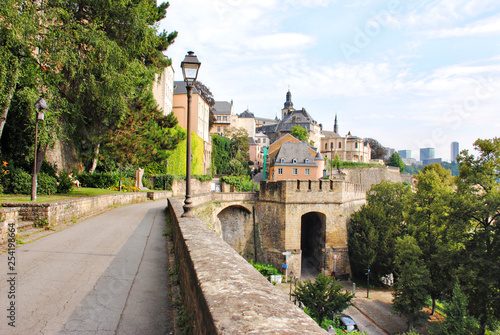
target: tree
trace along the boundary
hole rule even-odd
[[[291,133],[291,135],[295,137],[301,141],[308,141],[309,137],[309,134],[307,130],[301,126],[299,125],[295,125],[290,129]]]
[[[498,298],[500,290],[500,227],[499,223],[500,213],[500,138],[486,140],[478,139],[473,145],[478,154],[477,158],[464,149],[457,159],[460,173],[457,182],[457,190],[452,208],[455,209],[450,215],[454,221],[455,229],[464,233],[463,249],[460,250],[461,264],[459,274],[463,284],[464,293],[468,296],[469,305],[468,307],[469,313],[479,321],[481,335],[485,333],[487,327],[493,328],[500,318],[500,302]]]
[[[364,141],[369,143],[371,150],[371,158],[374,159],[384,159],[387,154],[387,149],[380,144],[377,140],[370,138],[365,138]]]
[[[469,335],[473,335],[477,334],[478,328],[474,319],[467,315],[467,299],[461,289],[458,281],[455,281],[452,298],[449,302],[445,304],[444,312],[445,316],[445,320],[434,326],[429,327],[429,333],[432,335],[453,335],[458,334]]]
[[[429,272],[431,281],[428,289],[432,300],[432,314],[434,314],[436,299],[440,298],[446,290],[451,291],[449,279],[451,275],[452,261],[456,241],[448,235],[448,218],[451,212],[450,201],[455,186],[450,172],[438,164],[426,165],[415,177],[419,181],[416,185],[416,191],[408,208],[407,223],[412,235],[416,240],[423,253],[422,258]]]
[[[212,144],[213,142],[212,151],[212,162],[213,172],[217,174],[230,174],[228,167],[228,163],[230,159],[231,140],[227,137],[216,135],[212,135]]]
[[[325,318],[332,317],[336,313],[341,312],[352,304],[351,301],[354,296],[354,293],[344,292],[343,294],[343,286],[332,277],[324,275],[320,273],[315,279],[314,282],[307,280],[304,282],[298,282],[297,287],[292,295],[305,305],[309,309],[311,318],[312,316],[319,325]]]
[[[394,153],[390,158],[386,165],[389,166],[398,167],[401,173],[405,171],[405,165],[402,159],[397,152],[394,152]]]
[[[393,312],[398,313],[404,316],[408,319],[408,331],[412,327],[419,318],[420,312],[425,305],[428,295],[426,289],[430,283],[429,273],[424,264],[420,259],[422,252],[418,246],[416,240],[412,237],[408,235],[397,239],[396,248],[395,265],[396,271],[396,280],[393,286]]]
[[[352,214],[349,222],[348,233],[349,253],[352,271],[356,277],[364,276],[365,271],[369,268],[375,280],[394,271],[395,247],[396,238],[407,233],[407,227],[405,220],[406,203],[410,200],[412,195],[410,186],[384,181],[379,184],[373,185],[367,195],[367,203],[358,211]]]

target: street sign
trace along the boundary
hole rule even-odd
[[[286,251],[281,253],[286,256],[289,256],[293,253],[290,251]]]
[[[334,254],[333,257],[333,259],[336,259],[334,260],[338,259],[338,255],[336,254]]]

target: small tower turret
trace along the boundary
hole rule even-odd
[[[334,127],[333,131],[338,134],[338,127],[337,116],[337,112],[335,115]]]

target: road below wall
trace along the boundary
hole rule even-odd
[[[69,228],[34,242],[20,246],[10,256],[7,252],[0,256],[0,334],[169,334],[173,329],[173,322],[169,315],[170,308],[167,265],[168,259],[165,241],[165,200],[118,208],[81,222]]]

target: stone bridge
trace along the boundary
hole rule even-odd
[[[284,180],[275,182],[263,181],[259,192],[246,193],[230,192],[213,192],[210,197],[203,195],[203,202],[195,209],[201,219],[240,254],[248,260],[270,263],[280,268],[287,263],[287,274],[291,271],[300,278],[304,267],[313,268],[318,272],[330,274],[334,271],[339,275],[350,275],[347,240],[347,221],[351,213],[365,203],[366,190],[363,186],[340,180]]]

